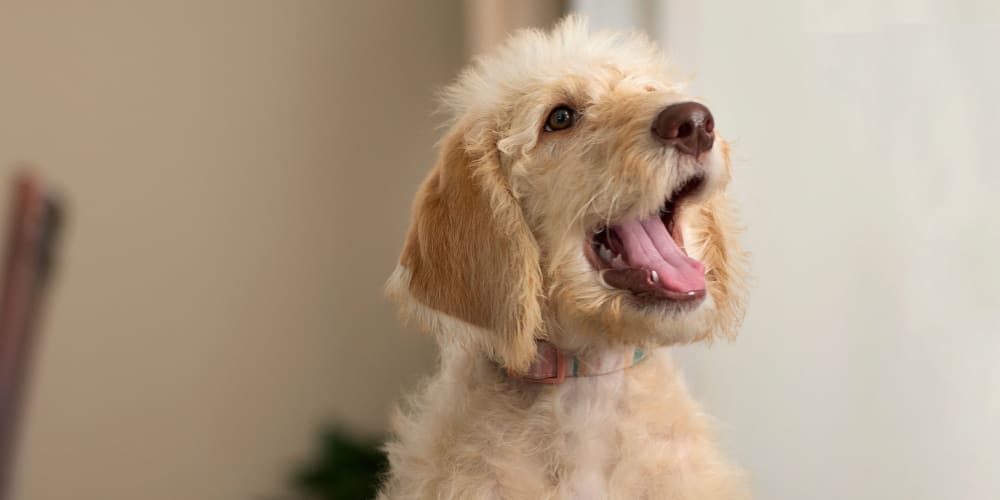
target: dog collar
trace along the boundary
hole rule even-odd
[[[642,349],[637,347],[589,352],[583,355],[573,355],[559,349],[554,345],[546,341],[537,341],[538,353],[535,360],[526,373],[517,373],[508,369],[508,375],[511,379],[544,384],[560,384],[568,377],[587,377],[603,375],[626,369],[639,363],[646,358],[646,352]]]

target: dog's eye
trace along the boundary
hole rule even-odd
[[[567,129],[574,124],[576,117],[576,112],[572,109],[566,106],[559,106],[550,113],[546,121],[545,130],[548,131],[555,131]]]

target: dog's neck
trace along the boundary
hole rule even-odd
[[[645,450],[644,445],[626,444],[639,435],[668,436],[673,444],[686,442],[689,437],[680,432],[697,410],[689,400],[680,378],[669,359],[668,349],[660,348],[644,353],[641,363],[609,371],[599,375],[565,379],[564,383],[553,385],[516,381],[518,391],[499,389],[504,385],[492,385],[494,392],[490,398],[494,411],[528,401],[519,415],[524,421],[541,422],[546,432],[566,437],[557,447],[555,461],[574,464],[564,479],[561,497],[585,500],[608,498],[612,489],[607,472],[622,460],[620,450],[624,447]],[[635,348],[623,347],[588,351],[586,356],[594,356],[613,364]],[[492,384],[479,384],[472,391]]]
[[[628,369],[644,360],[648,354],[643,348],[628,346],[608,347],[576,353],[564,351],[549,342],[539,340],[537,357],[525,374],[508,371],[508,376],[516,380],[545,384],[562,384],[567,377],[597,377]]]

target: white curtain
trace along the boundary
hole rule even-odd
[[[995,156],[1000,152],[1000,3],[988,1],[808,1],[654,0],[654,31],[683,69],[694,76],[693,92],[708,99],[721,132],[734,143],[736,178],[732,189],[742,205],[747,230],[744,241],[753,254],[755,280],[747,322],[737,343],[679,349],[695,393],[721,422],[726,443],[753,478],[758,498],[775,500],[830,499],[982,500],[1000,498],[1000,164]],[[573,6],[605,22],[597,2],[580,1]]]

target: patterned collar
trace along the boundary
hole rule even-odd
[[[591,351],[584,354],[574,355],[561,350],[551,343],[544,341],[537,341],[538,347],[538,355],[526,373],[521,374],[508,370],[508,376],[513,379],[522,381],[545,384],[560,384],[568,377],[587,377],[603,375],[623,370],[640,363],[648,355],[643,349],[636,347]]]

